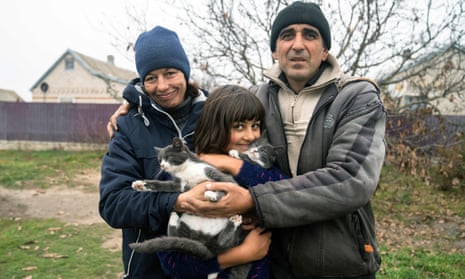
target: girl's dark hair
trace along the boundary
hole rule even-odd
[[[216,153],[223,154],[227,153],[225,149],[229,143],[231,130],[234,122],[247,121],[251,120],[260,121],[261,131],[265,126],[265,110],[261,102],[255,95],[245,88],[237,85],[226,85],[217,88],[210,94],[205,103],[196,127],[194,143],[197,153]]]

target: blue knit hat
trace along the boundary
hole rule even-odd
[[[146,75],[154,70],[162,68],[176,68],[183,72],[187,81],[190,79],[190,67],[188,59],[179,39],[176,33],[170,30],[160,26],[156,26],[152,30],[141,33],[135,43],[135,58],[136,68],[141,79],[143,81]]]
[[[323,13],[318,5],[314,3],[296,1],[279,12],[276,17],[272,25],[270,40],[270,48],[273,53],[276,48],[276,44],[279,34],[283,28],[293,24],[308,24],[317,28],[321,35],[326,48],[329,50],[331,47],[331,34],[329,25]]]

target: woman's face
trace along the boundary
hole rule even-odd
[[[144,79],[144,87],[146,92],[156,103],[162,107],[167,108],[171,108],[176,106],[183,102],[185,98],[187,87],[187,83],[184,74],[180,70],[172,68],[161,68],[150,72]]]
[[[238,150],[240,152],[246,151],[249,147],[250,143],[254,141],[259,138],[261,134],[260,125],[260,121],[256,120],[247,120],[249,121],[238,122],[234,122],[231,129],[230,138],[228,146],[226,148],[227,153],[232,149]]]

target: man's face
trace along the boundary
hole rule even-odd
[[[328,51],[324,46],[322,37],[317,28],[307,24],[293,24],[282,29],[278,37],[276,45],[276,49],[273,53],[273,58],[278,61],[281,69],[285,74],[292,88],[297,92],[304,88],[306,82],[317,72],[321,62],[326,60],[328,56]]]

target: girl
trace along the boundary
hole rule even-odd
[[[265,169],[249,162],[233,158],[228,155],[229,150],[235,149],[241,152],[246,151],[251,143],[259,138],[265,125],[265,109],[257,97],[244,88],[236,85],[226,85],[218,88],[210,94],[204,106],[196,126],[194,144],[196,151],[202,159],[217,167],[223,171],[231,173],[239,184],[248,187],[267,181],[287,178],[276,168]],[[228,278],[228,267],[246,263],[252,261],[252,268],[247,278],[269,278],[269,273],[266,256],[270,242],[271,232],[265,232],[264,228],[253,227],[253,216],[244,216],[243,220],[249,220],[246,229],[251,229],[250,233],[241,245],[237,246],[209,261],[203,261],[182,253],[173,252],[159,253],[162,267],[166,273],[174,278],[207,278],[208,274],[218,273],[218,278]]]

